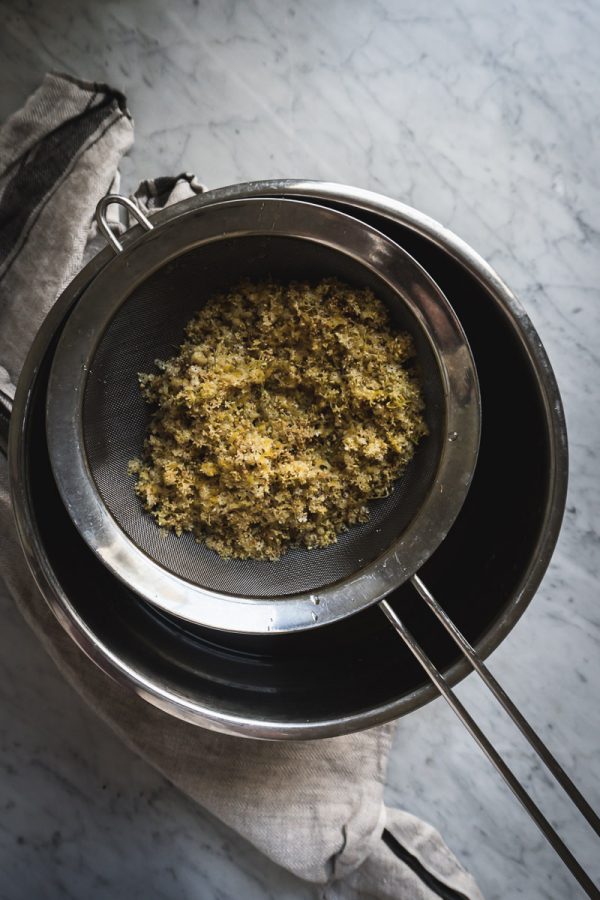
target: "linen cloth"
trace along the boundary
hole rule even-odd
[[[320,885],[318,895],[329,900],[465,898],[476,900],[482,897],[472,877],[466,873],[435,830],[407,812],[384,808],[383,789],[393,727],[388,725],[357,734],[312,742],[265,742],[220,735],[174,719],[111,680],[84,655],[57,623],[35,584],[18,545],[11,515],[6,462],[0,455],[0,571],[22,613],[63,674],[90,705],[129,746],[187,794],[277,862],[299,876]],[[58,295],[101,241],[90,226],[97,201],[117,182],[119,161],[133,142],[133,124],[122,95],[106,85],[79,81],[62,75],[48,75],[39,89],[0,129],[0,391],[10,397],[32,338]],[[133,198],[147,214],[204,190],[191,174],[142,182]]]

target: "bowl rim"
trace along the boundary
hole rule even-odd
[[[85,654],[109,676],[165,712],[196,725],[234,735],[262,739],[315,739],[345,734],[384,723],[417,709],[437,696],[438,690],[428,681],[397,700],[350,716],[311,722],[277,722],[228,715],[208,708],[179,693],[168,690],[122,661],[90,631],[70,603],[43,552],[32,517],[27,481],[23,476],[26,459],[23,437],[39,367],[50,341],[78,296],[114,256],[109,246],[94,257],[63,292],[44,321],[31,346],[20,377],[15,398],[9,438],[10,487],[18,533],[29,566],[48,606],[65,630]],[[250,182],[220,188],[154,214],[157,223],[201,203],[212,203],[235,197],[285,196],[290,195],[309,200],[342,203],[389,219],[432,241],[457,261],[491,294],[518,340],[534,373],[548,426],[549,449],[549,486],[538,539],[512,598],[475,646],[482,659],[487,657],[510,632],[531,601],[548,566],[558,537],[566,500],[568,473],[568,448],[564,412],[554,373],[538,334],[519,301],[489,264],[472,248],[440,223],[407,205],[373,192],[334,183],[291,179]],[[460,659],[442,673],[450,685],[454,685],[472,671],[466,660]],[[124,245],[140,236],[141,229],[138,225],[123,237]]]

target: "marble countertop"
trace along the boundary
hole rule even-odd
[[[124,0],[100,4],[90,0],[0,0],[0,121],[21,104],[47,70],[59,70],[122,87],[135,119],[136,143],[121,169],[126,191],[143,178],[188,170],[212,187],[259,178],[292,177],[333,180],[379,191],[407,202],[444,223],[472,245],[497,269],[523,302],[549,353],[564,400],[570,439],[571,471],[567,511],[557,550],[539,592],[518,626],[492,657],[491,667],[593,802],[600,805],[600,615],[598,608],[600,479],[598,470],[600,379],[600,203],[598,83],[600,72],[600,8],[587,0],[513,2],[373,0],[278,2],[274,0]],[[317,898],[318,892],[265,860],[240,838],[193,805],[130,752],[96,719],[59,675],[3,592],[0,643],[0,898],[214,898],[244,900]],[[431,821],[476,877],[486,898],[573,898],[581,895],[572,879],[440,699],[399,722],[388,773],[387,800]],[[585,864],[600,875],[592,836],[542,773],[530,752],[471,676],[457,690]]]

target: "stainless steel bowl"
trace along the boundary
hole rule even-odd
[[[20,536],[34,574],[48,603],[75,641],[108,674],[173,715],[218,730],[260,738],[314,738],[357,730],[400,716],[430,700],[436,694],[378,610],[369,610],[313,633],[259,638],[187,629],[152,610],[115,581],[76,535],[53,484],[44,445],[43,410],[47,370],[60,324],[81,290],[111,257],[108,250],[97,256],[62,296],[37,337],[19,383],[11,429],[11,483]],[[483,657],[511,630],[533,595],[549,561],[558,533],[565,499],[567,464],[566,436],[559,395],[546,355],[523,310],[495,273],[470,249],[440,226],[415,211],[378,196],[337,186],[295,182],[267,182],[214,191],[199,200],[213,203],[230,196],[289,195],[345,207],[379,227],[412,253],[441,285],[461,320],[476,359],[482,392],[483,428],[479,461],[469,496],[449,535],[424,568],[424,578]],[[390,597],[405,622],[452,684],[468,672],[450,641],[407,585]],[[524,437],[508,457],[503,426],[510,405],[513,425]],[[509,355],[513,382],[497,381],[497,363]]]

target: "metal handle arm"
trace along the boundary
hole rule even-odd
[[[600,837],[600,818],[592,808],[562,767],[480,658],[475,650],[445,612],[419,577],[414,575],[411,582],[419,594],[439,620],[466,657],[482,680],[519,729],[532,748],[537,754],[596,833]]]
[[[441,674],[390,605],[387,600],[381,600],[379,605],[386,616],[429,677],[480,747],[556,852],[566,865],[589,897],[599,900],[600,892],[535,803],[529,796],[511,770],[453,692]],[[453,636],[470,661],[470,656],[464,649],[454,634]],[[466,640],[451,622],[453,628],[466,644]],[[416,579],[426,592],[426,589],[420,579]],[[496,697],[496,690],[488,684],[493,693]],[[489,681],[494,679],[486,670]],[[431,594],[427,591],[428,596],[433,600]],[[415,585],[421,595],[420,588]]]

